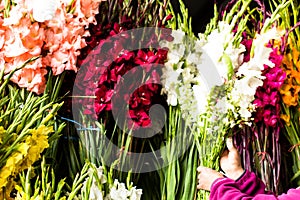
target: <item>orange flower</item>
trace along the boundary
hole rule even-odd
[[[39,24],[36,22],[31,25],[30,25],[28,34],[25,34],[22,39],[23,46],[28,49],[28,53],[29,53],[33,56],[37,56],[41,54],[41,50],[43,45],[44,37],[44,29],[39,27]]]
[[[94,17],[99,12],[97,8],[102,0],[76,0],[75,7],[75,14],[79,16],[83,16],[83,17],[87,18],[87,22],[90,23],[96,23],[96,21]]]
[[[290,76],[292,77],[292,81],[294,81],[296,85],[297,84],[300,84],[300,72],[294,69],[291,69],[290,72],[291,72]]]
[[[18,80],[17,82],[20,87],[24,87],[28,89],[30,91],[32,91],[38,94],[40,94],[44,91],[46,82],[45,75],[47,74],[47,70],[42,68],[34,69],[23,68],[18,74],[17,72]]]
[[[0,27],[0,48],[1,50],[3,46],[5,41],[5,30],[1,29],[4,27]]]
[[[297,64],[299,63],[299,57],[300,53],[299,52],[296,48],[292,48],[292,52],[290,53],[292,53],[292,57],[293,61],[296,65],[294,66],[299,67]]]
[[[79,54],[79,50],[86,46],[85,41],[83,37],[89,35],[87,28],[90,22],[95,22],[95,14],[99,12],[98,7],[101,0],[54,0],[57,4],[57,9],[51,11],[51,18],[47,18],[47,15],[41,15],[42,22],[35,22],[33,10],[41,12],[33,3],[38,0],[18,0],[12,5],[9,17],[4,19],[3,12],[0,12],[0,69],[4,69],[6,74],[14,69],[23,65],[26,60],[35,56],[40,56],[41,58],[27,65],[21,70],[17,71],[10,79],[21,87],[25,87],[29,90],[39,94],[42,93],[46,83],[45,76],[47,72],[46,67],[51,67],[55,76],[61,73],[65,70],[70,70],[77,71],[76,65],[77,57]],[[0,5],[3,9],[3,1]]]
[[[8,36],[6,35],[6,38],[10,38],[8,41],[7,39],[4,45],[4,55],[7,57],[14,57],[19,56],[27,52],[29,50],[24,47],[21,39],[19,34],[15,32],[13,31],[15,30],[10,30],[12,31],[7,31],[6,34],[11,34]]]
[[[282,68],[285,70],[287,77],[282,87],[281,86],[280,94],[281,92],[283,102],[288,106],[297,106],[298,104],[299,95],[300,89],[300,73],[299,58],[300,52],[295,48],[290,45],[289,44],[290,49],[290,53],[286,53],[283,58],[282,63]]]
[[[293,68],[293,66],[292,57],[290,53],[286,54],[285,54],[282,61],[284,68],[289,69],[289,70]]]
[[[44,49],[49,51],[50,54],[58,50],[60,46],[61,41],[63,40],[63,36],[62,33],[55,33],[53,29],[49,29],[45,30],[45,42]]]

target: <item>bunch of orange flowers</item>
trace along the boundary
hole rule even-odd
[[[289,52],[285,54],[284,55],[282,62],[282,66],[286,73],[286,79],[280,91],[281,95],[282,95],[282,99],[285,105],[290,106],[297,106],[298,104],[299,95],[300,89],[300,61],[299,59],[300,53],[297,48],[296,48],[289,43],[288,45],[289,47]]]
[[[90,23],[96,23],[95,16],[98,12],[100,0],[11,0],[9,1],[1,1],[0,6],[0,35],[0,70],[6,74],[23,65],[25,61],[34,57],[39,58],[29,63],[23,68],[14,73],[10,80],[19,85],[38,94],[43,93],[45,88],[46,80],[45,76],[51,68],[54,75],[60,74],[65,70],[72,70],[76,71],[76,65],[77,57],[80,49],[86,46],[84,37],[89,35],[87,28]]]

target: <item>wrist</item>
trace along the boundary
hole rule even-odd
[[[214,180],[210,186],[210,191],[211,191],[213,187],[219,183],[221,181],[227,178],[224,176],[222,177],[220,177]]]
[[[239,168],[233,171],[229,172],[226,173],[226,175],[227,177],[233,180],[237,180],[244,174],[244,170],[243,168]]]

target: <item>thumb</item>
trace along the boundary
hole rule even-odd
[[[233,143],[232,137],[228,137],[226,140],[226,145],[228,150],[231,151],[235,151],[236,149]]]

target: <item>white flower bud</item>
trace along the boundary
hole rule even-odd
[[[38,21],[39,22],[43,22],[47,20],[51,20],[54,16],[59,3],[58,0],[34,0],[33,11],[33,16],[34,20]]]

